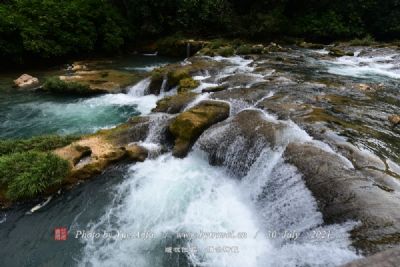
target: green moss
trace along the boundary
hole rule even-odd
[[[52,77],[47,79],[43,86],[43,89],[50,92],[60,94],[71,94],[84,95],[88,95],[96,93],[100,93],[95,90],[90,89],[90,85],[85,85],[75,82],[66,82],[61,80],[57,77]]]
[[[76,136],[66,136],[49,135],[45,136],[41,136],[35,137],[28,139],[16,139],[0,140],[0,156],[20,152],[30,151],[32,150],[44,152],[56,149],[68,145],[74,141],[80,139]]]
[[[197,94],[192,92],[184,92],[171,96],[166,97],[158,101],[157,104],[156,108],[153,109],[152,112],[163,112],[172,113],[170,114],[178,113],[190,102],[194,99]]]
[[[217,49],[221,47],[229,45],[227,44],[229,43],[225,40],[221,39],[214,39],[216,40],[212,40],[208,46],[209,48],[213,49]]]
[[[176,86],[179,85],[180,80],[187,78],[191,78],[190,77],[188,70],[185,68],[179,68],[174,70],[173,70],[168,73],[168,86],[171,88]]]
[[[179,86],[178,91],[179,93],[182,92],[188,91],[196,88],[200,85],[199,82],[190,77],[191,78],[185,78],[179,81]]]
[[[35,151],[29,151],[27,152],[21,152],[3,156],[0,157],[0,184],[6,187],[6,194],[8,198],[13,200],[31,198],[43,193],[49,187],[60,183],[70,172],[69,162],[51,153],[47,153]]]
[[[220,56],[227,57],[233,56],[235,54],[235,50],[230,46],[226,46],[219,48],[217,51],[217,52]]]

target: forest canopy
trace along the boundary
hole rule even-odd
[[[152,39],[178,33],[183,35],[199,37],[237,37],[260,40],[265,40],[284,37],[296,37],[323,42],[341,39],[349,39],[370,36],[379,40],[395,39],[400,37],[400,0],[281,0],[249,0],[245,1],[231,0],[2,0],[0,4],[0,57],[20,62],[25,57],[49,58],[79,55],[85,53],[100,53],[116,51],[139,40]]]

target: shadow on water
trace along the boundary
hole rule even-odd
[[[110,168],[100,175],[88,183],[84,183],[69,191],[64,192],[60,195],[55,197],[48,205],[30,215],[26,214],[35,204],[24,204],[5,212],[1,212],[0,237],[0,257],[2,266],[72,266],[77,264],[83,245],[80,241],[70,234],[67,241],[54,241],[54,229],[57,227],[66,227],[77,230],[79,229],[86,230],[87,224],[96,220],[105,213],[105,209],[112,200],[113,187],[124,179],[124,174],[129,166],[125,163]]]

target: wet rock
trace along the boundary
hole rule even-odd
[[[264,80],[262,76],[251,74],[235,74],[227,77],[221,78],[218,82],[223,84],[223,85],[231,88],[236,87],[248,87],[254,84],[264,82]]]
[[[171,71],[167,73],[168,78],[167,82],[168,84],[168,88],[172,89],[173,87],[178,86],[181,80],[191,78],[189,73],[189,69],[186,67],[182,67]]]
[[[131,118],[127,123],[116,126],[118,127],[98,131],[96,134],[103,137],[118,146],[125,146],[128,144],[136,142],[144,141],[149,133],[150,121],[150,116],[139,116]]]
[[[251,88],[241,88],[216,92],[211,95],[212,100],[213,99],[224,100],[228,101],[231,100],[235,100],[242,101],[247,103],[252,104],[261,99],[267,95],[270,92],[260,85],[261,86],[255,86]]]
[[[87,70],[83,71],[76,71],[73,75],[67,76],[59,76],[60,81],[77,83],[83,86],[87,86],[89,89],[95,93],[119,93],[123,91],[126,87],[135,83],[141,80],[144,76],[141,74],[127,72],[115,70]]]
[[[15,80],[14,81],[14,86],[18,88],[31,88],[39,85],[39,79],[27,74],[24,74]]]
[[[178,93],[180,93],[192,90],[198,87],[200,84],[199,82],[190,77],[191,78],[185,78],[180,80],[179,82]]]
[[[342,267],[395,267],[399,266],[400,260],[400,249],[391,249],[380,253],[373,255],[369,257],[358,260],[355,261],[341,266]]]
[[[360,225],[352,231],[353,245],[367,255],[387,249],[396,246],[400,246],[400,214],[398,211],[400,208],[400,197],[399,192],[388,190],[382,186],[377,186],[375,181],[372,180],[356,170],[349,168],[344,159],[333,153],[329,152],[310,144],[291,143],[287,146],[284,156],[288,162],[296,166],[303,175],[307,186],[311,191],[318,202],[319,208],[323,214],[326,223],[338,223],[350,220],[359,221]]]
[[[352,52],[347,52],[338,48],[334,47],[336,48],[331,48],[329,52],[329,55],[336,57],[349,56],[354,56],[354,53]]]
[[[185,157],[193,144],[204,131],[212,125],[225,119],[229,116],[229,105],[225,103],[216,101],[202,101],[196,106],[180,114],[173,120],[169,126],[169,131],[175,139],[175,143],[173,151],[173,155],[177,157]]]
[[[151,75],[149,87],[147,93],[150,94],[159,95],[164,81],[167,78],[165,74],[159,71],[159,69],[157,69],[153,71]]]
[[[149,152],[143,147],[138,145],[132,144],[131,144],[126,147],[126,150],[128,158],[134,161],[136,161],[143,162],[148,156]]]
[[[163,112],[171,114],[173,114],[181,112],[188,104],[194,100],[197,94],[192,92],[185,92],[183,93],[182,93],[171,96],[166,97],[158,101],[157,104],[156,108],[153,109],[152,112]]]
[[[394,127],[400,124],[400,115],[390,115],[388,118],[389,121],[392,125]]]
[[[70,162],[71,168],[70,174],[64,182],[70,184],[77,183],[75,181],[87,179],[93,176],[93,175],[101,173],[104,169],[112,163],[124,157],[126,153],[124,149],[117,147],[105,139],[98,136],[91,136],[93,137],[84,138],[65,147],[55,150],[55,154]],[[83,147],[87,148],[83,151],[91,151],[85,155],[81,148]]]
[[[219,92],[227,89],[227,87],[225,86],[214,86],[216,87],[211,87],[203,89],[202,88],[202,93],[208,93]]]
[[[321,44],[311,43],[305,42],[301,42],[297,45],[300,47],[308,49],[323,49],[324,47],[325,46]]]
[[[268,146],[273,148],[277,145],[282,143],[283,133],[286,128],[286,125],[278,122],[274,122],[266,120],[263,113],[258,110],[245,110],[227,120],[213,126],[204,133],[197,142],[197,144],[201,150],[206,151],[209,156],[210,165],[226,165],[232,174],[239,177],[243,177],[258,157],[263,149]]]

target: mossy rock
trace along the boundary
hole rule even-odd
[[[95,94],[104,93],[104,91],[93,90],[87,85],[76,82],[69,81],[69,82],[64,81],[57,77],[52,77],[47,79],[43,86],[43,90],[46,91],[53,93],[60,94],[66,94],[87,95],[91,95]]]
[[[179,83],[182,79],[189,78],[190,78],[189,72],[188,68],[184,67],[180,68],[178,68],[169,72],[168,73],[168,87],[171,88],[172,88],[179,85]]]
[[[338,48],[334,48],[330,49],[329,55],[336,57],[349,56],[354,56],[354,53],[352,52],[347,52]]]
[[[80,71],[74,72],[74,74],[70,76],[60,76],[59,79],[67,83],[73,83],[78,84],[86,88],[87,94],[106,93],[119,93],[123,92],[125,88],[129,86],[138,82],[145,77],[144,73],[123,71],[108,69],[102,70],[90,70]]]
[[[311,43],[305,42],[301,42],[297,44],[299,45],[298,46],[303,48],[310,49],[323,49],[324,47],[325,46],[321,44]]]
[[[188,91],[192,90],[196,88],[200,85],[199,81],[197,81],[190,77],[191,78],[185,78],[180,80],[179,82],[179,86],[178,91],[179,93]]]
[[[184,92],[179,94],[163,98],[157,102],[157,106],[151,111],[154,112],[163,112],[171,114],[173,114],[181,112],[184,107],[192,101],[193,101],[197,94],[192,92]]]
[[[173,151],[173,155],[177,157],[185,157],[193,144],[201,134],[204,131],[212,125],[225,119],[229,116],[230,107],[227,103],[216,101],[203,101],[196,106],[182,113],[175,118],[169,126],[169,131],[175,139],[175,143]]]
[[[225,57],[229,57],[235,55],[235,51],[233,47],[229,46],[223,46],[225,47],[221,47],[216,51],[218,52],[215,52],[221,56]]]

